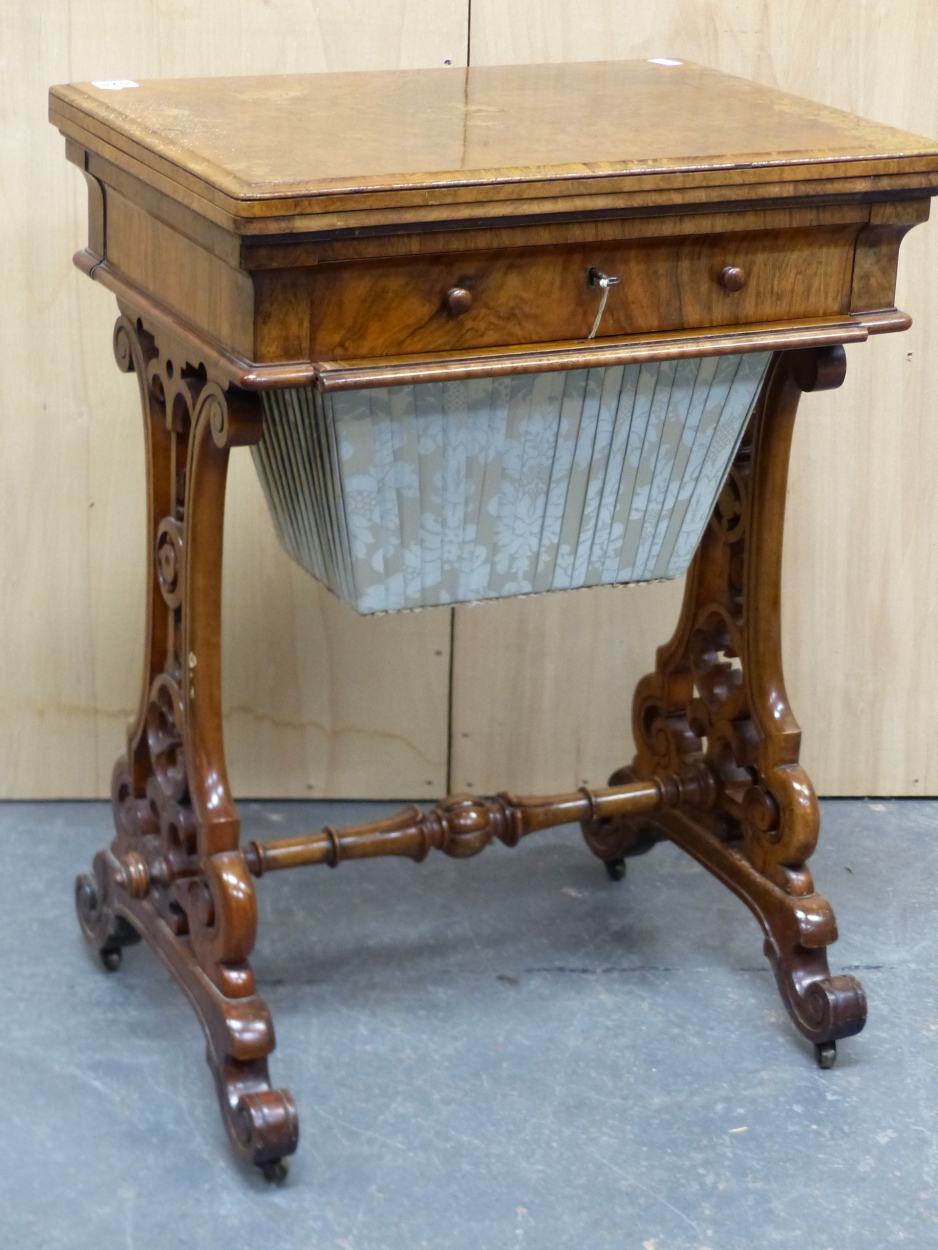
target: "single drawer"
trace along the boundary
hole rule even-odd
[[[456,350],[586,338],[599,310],[602,290],[588,281],[591,268],[619,280],[610,289],[597,337],[836,315],[848,312],[858,223],[830,227],[746,232],[499,250],[323,264],[310,271],[310,360],[328,360]]]

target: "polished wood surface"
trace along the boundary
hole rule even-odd
[[[427,812],[411,805],[398,814],[366,825],[336,830],[329,827],[317,833],[276,841],[250,843],[245,849],[245,862],[254,877],[289,868],[326,864],[335,868],[341,861],[390,855],[403,856],[420,863],[433,848],[455,858],[470,858],[480,853],[496,839],[513,847],[524,837],[544,829],[577,822],[588,825],[626,815],[636,815],[686,803],[702,805],[714,795],[707,775],[702,773],[682,779],[676,776],[659,777],[591,791],[586,788],[564,795],[516,797],[506,793],[484,797],[456,794]]]
[[[479,251],[417,261],[406,259],[350,265],[321,265],[311,273],[309,285],[309,356],[316,361],[467,349],[588,337],[601,299],[587,279],[592,266],[620,278],[611,289],[599,328],[602,337],[836,315],[848,312],[857,235],[865,227],[843,226],[823,230],[695,236],[681,242],[650,240],[635,243]],[[747,287],[728,289],[719,277],[732,261],[750,272]],[[464,288],[471,301],[455,318],[448,306],[448,290]],[[394,308],[394,316],[375,320],[375,308]]]
[[[171,316],[183,319],[206,344],[233,355],[231,378],[241,385],[253,385],[247,361],[257,364],[257,384],[287,384],[282,365],[291,362],[291,385],[313,377],[337,359],[447,351],[587,336],[600,302],[587,277],[593,268],[619,274],[596,331],[600,342],[621,335],[861,313],[893,307],[898,247],[909,228],[928,218],[929,199],[646,218],[603,224],[604,230],[581,230],[591,241],[576,246],[570,223],[431,236],[443,254],[428,257],[419,245],[428,233],[375,237],[365,249],[358,239],[286,246],[283,258],[270,246],[238,252],[242,268],[236,268],[154,216],[152,204],[136,205],[99,179],[87,177],[94,221],[88,246],[75,262],[117,294],[143,292]],[[448,302],[450,291],[459,289],[468,296],[455,316]],[[450,254],[453,238],[475,245],[474,250]],[[731,270],[749,277],[728,287],[722,275]],[[394,310],[380,319],[373,314],[379,306]],[[337,263],[344,253],[357,263]]]
[[[89,83],[52,88],[50,117],[68,136],[164,191],[213,216],[211,205],[233,219],[281,218],[249,229],[304,230],[313,227],[307,217],[369,209],[406,210],[408,219],[428,220],[435,205],[500,201],[500,217],[521,211],[515,200],[617,194],[619,209],[636,195],[662,193],[667,203],[719,199],[719,188],[739,187],[742,198],[766,197],[775,183],[794,183],[810,194],[812,182],[889,178],[894,186],[923,186],[938,166],[938,144],[689,63],[671,66],[635,61],[386,73],[144,82],[122,91],[103,90]]]
[[[861,983],[850,974],[831,977],[824,949],[838,938],[831,905],[816,890],[807,863],[817,844],[820,816],[813,785],[799,761],[801,732],[788,701],[783,672],[780,624],[782,548],[790,449],[800,393],[839,388],[847,372],[844,348],[836,347],[778,356],[686,579],[683,609],[672,639],[657,651],[655,670],[639,683],[633,699],[633,732],[638,749],[632,766],[612,774],[614,785],[705,761],[716,783],[716,799],[710,811],[658,811],[649,815],[612,817],[586,838],[601,858],[645,852],[656,836],[668,837],[699,861],[747,903],[760,922],[781,996],[798,1028],[816,1044],[821,1067],[833,1063],[835,1041],[861,1031],[868,1007]]]
[[[234,385],[257,390],[314,384],[324,391],[494,375],[505,372],[534,372],[716,354],[726,351],[780,350],[836,342],[864,342],[870,335],[909,329],[911,316],[892,307],[885,310],[702,329],[536,343],[515,343],[495,348],[332,360],[255,363],[190,328],[185,337],[200,360],[211,363],[218,375]],[[150,326],[178,332],[179,318],[165,306],[148,297],[85,249],[74,256],[76,266],[123,299],[132,299]],[[285,338],[295,318],[288,318]]]
[[[115,766],[112,797],[117,836],[75,885],[82,928],[109,970],[119,967],[123,947],[147,939],[187,995],[203,1027],[223,1119],[237,1155],[278,1180],[298,1142],[298,1117],[290,1092],[271,1087],[266,1059],[274,1047],[269,1011],[257,992],[248,959],[256,939],[257,911],[252,878],[271,870],[389,853],[420,859],[433,847],[461,859],[478,853],[495,837],[509,846],[535,830],[576,819],[613,880],[622,877],[626,856],[645,853],[663,836],[687,850],[746,902],[766,932],[766,948],[791,1019],[814,1044],[822,1067],[834,1062],[837,1041],[862,1029],[867,1005],[861,985],[851,976],[831,976],[824,951],[837,937],[831,906],[816,892],[805,862],[816,845],[819,813],[810,780],[798,764],[800,734],[785,695],[779,632],[782,536],[790,443],[799,392],[838,386],[846,369],[843,346],[813,348],[778,354],[688,578],[682,616],[671,643],[659,649],[657,668],[637,688],[632,712],[639,750],[632,765],[612,775],[610,788],[539,798],[454,796],[426,815],[414,807],[377,825],[240,848],[239,823],[226,777],[220,694],[220,624],[223,508],[229,448],[259,440],[264,420],[256,394],[224,386],[203,367],[189,364],[185,338],[149,334],[128,307],[114,329],[118,366],[137,375],[147,433],[149,621],[142,696],[125,756]]]
[[[893,309],[898,246],[908,229],[925,219],[938,171],[938,145],[689,64],[664,66],[646,61],[340,76],[143,83],[113,90],[86,84],[51,89],[50,116],[66,137],[68,157],[84,171],[89,193],[89,244],[77,261],[93,278],[180,321],[198,341],[249,365],[236,378],[240,386],[286,384],[283,365],[321,379],[330,364],[535,344],[845,317]],[[378,103],[399,138],[390,142],[374,118]],[[604,293],[589,282],[594,270],[617,279]],[[601,223],[606,230],[577,240],[569,229]],[[580,160],[571,160],[576,133],[584,134]],[[358,369],[357,385],[380,384]],[[472,217],[493,231],[466,230]],[[472,239],[465,251],[448,234]]]

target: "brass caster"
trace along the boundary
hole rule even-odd
[[[120,968],[122,960],[122,950],[119,946],[112,948],[108,948],[99,952],[99,956],[102,964],[106,971],[111,972],[115,972]]]
[[[266,1181],[273,1184],[283,1184],[288,1175],[288,1165],[286,1160],[282,1158],[281,1159],[271,1160],[258,1165]]]
[[[603,861],[609,879],[616,882],[620,881],[626,877],[626,861],[622,857]]]
[[[819,1066],[823,1069],[830,1069],[834,1067],[836,1060],[837,1050],[835,1041],[815,1044],[815,1055]]]

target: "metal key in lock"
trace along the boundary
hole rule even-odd
[[[604,274],[595,267],[590,267],[587,274],[589,286],[602,288],[602,295],[600,305],[591,330],[587,338],[592,339],[596,336],[606,305],[610,287],[620,283],[620,278]]]

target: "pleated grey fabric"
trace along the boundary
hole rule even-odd
[[[360,612],[369,613],[601,584],[677,577],[686,570],[729,469],[770,359],[769,354],[747,354],[321,394],[314,387],[265,392],[265,434],[252,453],[278,536],[291,557]]]

